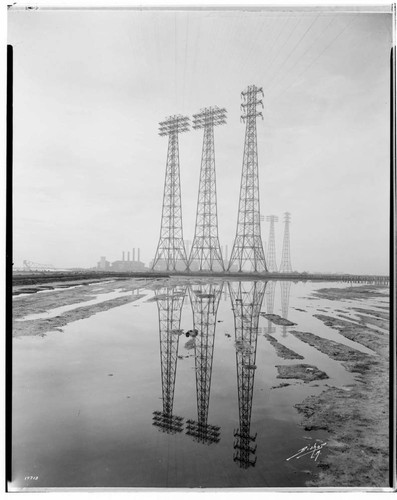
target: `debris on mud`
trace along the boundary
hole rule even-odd
[[[243,364],[243,366],[242,364],[243,368],[250,370],[256,370],[257,368],[257,366],[253,364]]]
[[[277,378],[294,379],[299,379],[305,382],[310,382],[316,380],[327,379],[329,378],[327,374],[316,367],[312,365],[304,364],[296,364],[294,365],[276,365],[278,372]]]
[[[190,340],[186,342],[184,346],[187,350],[194,349],[195,347],[195,338],[191,338]]]
[[[274,337],[269,334],[263,334],[266,338],[276,350],[277,356],[284,359],[304,359],[304,357],[288,348],[282,344],[277,341]]]
[[[236,340],[235,343],[236,352],[239,352],[243,354],[243,355],[247,355],[251,354],[254,350],[253,346],[247,341],[243,340]]]
[[[171,334],[180,336],[184,334],[184,331],[180,329],[175,329],[170,331]]]
[[[293,384],[287,383],[280,383],[280,384],[276,386],[273,386],[269,389],[274,389],[283,388],[291,385]]]

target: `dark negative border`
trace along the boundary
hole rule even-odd
[[[11,462],[12,444],[12,249],[12,186],[13,144],[13,47],[7,44],[7,95],[6,118],[7,122],[6,129],[7,136],[6,149],[6,264],[5,274],[6,278],[6,299],[5,350],[5,443],[5,449],[6,453],[5,462],[5,491],[7,491],[12,478]]]

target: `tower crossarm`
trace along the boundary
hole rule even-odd
[[[204,128],[210,126],[216,126],[226,124],[226,116],[227,112],[226,108],[219,108],[216,106],[212,107],[204,108],[198,113],[193,115],[193,128],[196,129]]]
[[[169,117],[165,120],[163,122],[159,122],[159,135],[162,136],[170,135],[189,131],[190,121],[189,116],[175,115]]]

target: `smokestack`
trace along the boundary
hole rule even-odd
[[[135,263],[135,248],[133,248],[133,260]]]
[[[140,248],[138,248],[138,262],[140,262]]]
[[[128,250],[127,259],[129,262],[130,260],[130,253]]]
[[[125,253],[123,250],[122,255],[122,260],[124,263],[125,259]]]

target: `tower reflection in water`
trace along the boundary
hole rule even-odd
[[[157,303],[159,320],[160,346],[162,393],[163,408],[162,411],[153,411],[153,425],[157,426],[161,431],[172,434],[183,431],[183,417],[173,415],[174,394],[176,374],[179,339],[181,332],[180,327],[181,315],[185,294],[186,296],[186,286],[163,287],[155,291],[155,299]]]
[[[273,314],[274,310],[275,290],[277,282],[278,281],[270,281],[267,283],[266,292],[266,313],[271,314]],[[267,327],[264,329],[265,333],[270,334],[275,333],[276,329],[273,323],[268,319],[267,322]]]
[[[284,319],[288,319],[289,302],[290,294],[291,282],[289,281],[280,281],[281,295],[281,310],[282,316]],[[286,338],[287,332],[287,326],[282,326],[282,336]]]
[[[208,424],[208,418],[212,368],[215,335],[217,312],[222,293],[223,283],[210,283],[203,285],[193,286],[189,288],[189,293],[192,307],[194,330],[197,334],[194,338],[195,367],[196,383],[197,411],[197,421],[190,419],[186,421],[186,434],[190,436],[195,440],[201,443],[210,444],[219,442],[220,438],[220,427]]]
[[[237,376],[239,409],[239,428],[234,431],[234,445],[235,452],[233,458],[243,469],[255,465],[257,458],[255,454],[257,446],[252,444],[256,439],[257,434],[251,435],[251,419],[256,355],[259,317],[267,282],[263,281],[229,283],[229,289],[234,316]]]

